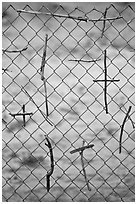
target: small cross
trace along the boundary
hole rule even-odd
[[[29,113],[25,112],[25,105],[23,105],[22,110],[23,108],[23,113],[18,113],[12,114],[14,113],[9,113],[10,115],[14,117],[19,116],[23,116],[23,124],[24,128],[26,124],[25,117],[27,115],[32,115],[34,113]]]
[[[109,79],[111,80],[107,79],[107,73],[106,58],[107,58],[106,55],[106,49],[104,52],[104,63],[105,73],[104,71],[105,75],[105,79],[103,80],[93,80],[93,82],[104,82],[105,83],[104,92],[104,97],[106,112],[107,115],[108,113],[107,98],[107,82],[118,82],[121,80]]]

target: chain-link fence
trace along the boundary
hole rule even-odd
[[[108,201],[134,201],[135,154],[134,111],[134,28],[134,5],[122,4],[97,3],[94,7],[91,2],[81,3],[76,7],[71,2],[60,5],[56,3],[31,3],[27,5],[21,3],[3,4],[3,49],[3,65],[2,69],[3,101],[2,123],[3,131],[3,201],[64,201],[89,201],[93,202]]]

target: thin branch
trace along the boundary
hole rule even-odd
[[[91,191],[90,187],[89,186],[87,177],[84,165],[83,156],[83,151],[86,149],[91,148],[95,145],[93,144],[85,146],[84,145],[84,140],[83,142],[83,146],[81,147],[71,151],[70,153],[72,154],[78,152],[79,152],[81,156],[81,160],[82,168],[84,176],[88,190]]]
[[[122,16],[117,16],[119,17],[108,18],[104,18],[100,19],[102,18],[98,19],[89,19],[88,21],[96,22],[101,21],[108,21],[115,20],[123,18]]]
[[[88,62],[86,63],[95,62],[101,60],[101,59],[88,60],[76,59],[69,59],[68,61],[83,62]]]
[[[20,13],[23,12],[21,13],[26,13],[40,15],[47,15],[55,17],[64,18],[68,18],[81,21],[86,21],[87,23],[88,19],[89,18],[77,17],[69,15],[56,14],[43,12],[33,11],[27,11],[19,9],[15,10]]]
[[[103,21],[103,25],[101,38],[102,38],[104,33],[106,21]],[[106,16],[108,8],[107,7],[104,13],[104,19],[106,19]]]
[[[95,145],[93,144],[85,146],[84,146],[71,151],[69,152],[72,154],[80,151],[84,151],[86,149],[91,148]]]
[[[49,115],[48,103],[47,96],[47,92],[46,83],[46,79],[43,79],[44,87],[45,93],[45,97],[46,111],[48,117]]]
[[[9,115],[14,116],[12,117],[19,116],[32,115],[34,113],[29,112],[31,113],[18,113],[12,114],[14,113],[9,113]]]
[[[92,81],[95,82],[104,82],[104,100],[105,104],[106,114],[108,114],[108,110],[107,99],[107,82],[118,82],[121,80],[113,79],[107,79],[107,68],[106,61],[107,57],[106,54],[106,50],[104,50],[104,71],[105,75],[104,80],[96,80],[98,79]]]
[[[135,124],[131,118],[129,114],[128,117],[128,118],[131,122],[133,129],[135,129]],[[123,108],[127,111],[127,110],[123,104]],[[123,112],[125,113],[124,110]]]
[[[107,78],[107,82],[119,82],[121,80],[110,79],[109,81]],[[93,80],[93,82],[105,82],[105,80]]]
[[[48,36],[46,33],[45,42],[43,53],[42,61],[40,71],[41,69],[41,79],[43,82],[44,83],[45,97],[46,110],[47,116],[49,115],[48,106],[47,95],[46,80],[44,76],[44,70],[46,62],[47,47]]]
[[[12,53],[16,53],[25,51],[29,48],[27,47],[25,47],[25,48],[17,50],[12,50],[2,49],[3,52]]]
[[[40,71],[41,69],[41,80],[43,80],[44,76],[44,70],[46,62],[47,46],[48,36],[47,34],[46,34],[44,47],[42,61],[41,66]]]
[[[45,142],[45,145],[49,148],[50,152],[50,158],[51,164],[51,168],[48,172],[46,176],[47,180],[47,190],[49,193],[50,187],[50,178],[54,170],[54,160],[52,147],[50,142],[48,138],[46,136],[47,144]]]
[[[106,58],[107,58],[106,54],[106,50],[104,50],[104,62],[105,76],[105,81],[104,94],[105,106],[106,110],[106,114],[108,114],[108,110],[107,99],[107,71]]]
[[[55,17],[64,18],[68,18],[81,21],[87,21],[85,22],[92,21],[92,22],[105,21],[116,20],[124,17],[121,16],[111,18],[107,18],[103,19],[104,18],[100,19],[92,19],[80,17],[77,17],[69,15],[56,14],[43,12],[35,11],[28,11],[19,9],[15,10],[19,13],[26,13],[40,15],[47,15]]]
[[[47,117],[43,111],[41,111],[41,110],[38,106],[33,99],[25,89],[24,87],[21,88],[25,91],[23,92],[26,93],[30,99],[34,104],[40,112],[46,121],[52,126],[53,126],[52,122],[48,119],[47,118]]]
[[[80,152],[81,158],[81,163],[84,176],[87,187],[90,192],[91,190],[91,189],[89,185],[87,177],[86,172],[84,165],[83,153],[84,149]],[[84,146],[84,140],[83,142],[83,148]]]
[[[129,108],[126,115],[122,124],[120,136],[119,145],[119,153],[121,153],[121,149],[122,137],[124,129],[124,126],[128,117],[131,110],[132,106],[129,106]]]
[[[22,108],[23,110],[23,120],[24,126],[24,128],[26,123],[25,122],[25,113],[24,115],[25,111],[25,106],[24,103]]]

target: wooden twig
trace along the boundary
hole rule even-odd
[[[120,135],[119,146],[119,153],[121,153],[121,149],[122,137],[124,129],[124,126],[128,117],[131,110],[132,106],[129,106],[129,108],[125,117],[122,124],[121,129]]]
[[[25,91],[23,92],[26,93],[30,99],[34,104],[40,112],[41,114],[48,123],[52,126],[53,126],[52,122],[48,119],[44,112],[42,111],[41,110],[38,106],[33,99],[25,89],[24,87],[21,88]]]
[[[48,36],[46,33],[45,42],[43,53],[42,61],[40,71],[41,69],[41,80],[43,81],[45,93],[45,97],[46,111],[48,117],[49,115],[48,106],[47,95],[46,80],[44,76],[44,70],[46,62],[47,47]]]
[[[105,86],[104,84],[104,100],[105,104],[106,114],[108,114],[108,110],[107,99],[107,82],[118,82],[121,80],[113,79],[107,79],[107,71],[106,58],[107,58],[106,54],[106,50],[104,50],[104,72],[105,76],[103,80],[96,80],[98,79],[92,81],[95,82],[104,82]]]
[[[84,146],[71,151],[69,152],[72,154],[80,151],[84,151],[86,149],[91,148],[95,145],[93,144],[85,146]]]
[[[68,61],[83,62],[87,62],[88,63],[95,62],[101,60],[101,59],[88,60],[76,59],[69,59]]]
[[[47,91],[46,84],[46,80],[44,79],[43,81],[44,85],[45,94],[45,98],[46,112],[47,116],[49,116],[48,102],[47,97]]]
[[[15,117],[15,116],[19,116],[30,115],[34,113],[14,113],[16,114],[12,113],[8,113],[12,116]]]
[[[107,78],[107,82],[119,82],[121,80],[110,79],[109,81]],[[105,82],[105,80],[93,80],[93,82]]]
[[[23,118],[24,128],[25,126],[25,114],[23,114]],[[24,103],[22,109],[23,107],[23,113],[25,113],[25,106]]]
[[[69,18],[75,20],[88,22],[89,21],[95,22],[102,21],[107,21],[116,20],[124,17],[121,16],[110,18],[95,19],[90,19],[86,17],[87,18],[73,16],[68,14],[69,15],[57,14],[49,13],[45,12],[33,11],[29,11],[18,9],[15,10],[19,13],[26,13],[38,15],[47,15],[55,17],[64,18]]]
[[[101,21],[110,21],[119,19],[124,18],[122,16],[118,16],[118,17],[109,18],[105,18],[95,19],[89,19],[88,21],[96,22]]]
[[[46,62],[47,46],[48,36],[46,33],[45,40],[45,41],[43,53],[42,61],[40,71],[41,69],[41,79],[42,81],[44,77],[45,79],[44,74],[44,70]]]
[[[84,165],[83,152],[84,151],[83,149],[80,153],[81,157],[81,163],[84,176],[87,187],[90,192],[91,190],[91,189],[89,185],[87,177],[86,172]],[[83,147],[84,145],[84,140],[83,142]]]
[[[107,99],[107,82],[118,82],[121,80],[113,79],[107,79],[107,71],[106,58],[107,58],[106,54],[106,50],[104,50],[104,70],[105,76],[103,80],[98,80],[96,79],[92,81],[95,82],[104,82],[105,86],[104,84],[104,100],[105,104],[106,114],[108,114],[108,110]]]
[[[78,17],[73,16],[69,15],[56,14],[44,12],[34,11],[28,11],[19,9],[15,10],[20,13],[23,12],[21,13],[26,13],[40,15],[47,15],[55,17],[64,18],[69,18],[74,20],[85,21],[87,22],[88,20],[88,18]]]
[[[101,37],[102,38],[104,33],[106,21],[104,20],[103,23],[103,25]],[[104,13],[104,19],[107,19],[106,18],[106,16],[108,8],[107,7]]]
[[[135,129],[135,124],[132,120],[129,114],[128,117],[128,118],[131,122],[133,129]],[[127,110],[123,104],[123,108],[125,109],[126,112]],[[124,111],[123,112],[126,114]]]
[[[91,188],[89,186],[87,177],[84,165],[83,156],[83,151],[86,149],[91,148],[95,145],[93,144],[85,146],[84,145],[84,140],[83,142],[83,146],[81,147],[71,151],[70,153],[72,154],[78,152],[80,153],[81,157],[81,163],[84,176],[87,187],[90,192],[91,190]]]
[[[44,144],[49,148],[50,152],[50,158],[51,164],[51,168],[48,172],[46,176],[47,182],[47,190],[49,193],[50,187],[50,178],[54,170],[54,160],[52,147],[50,142],[48,138],[46,136],[47,143]]]
[[[23,113],[18,113],[12,114],[14,113],[9,113],[12,117],[21,116],[23,116],[23,124],[24,128],[26,124],[25,117],[27,115],[32,115],[34,113],[30,112],[30,113],[25,112],[25,105],[23,105],[22,109],[23,107]]]
[[[107,55],[106,54],[106,50],[104,50],[104,63],[105,77],[105,82],[104,93],[104,97],[106,112],[106,114],[108,114],[108,110],[107,99],[107,68],[106,61]]]
[[[25,47],[25,48],[17,50],[12,50],[2,49],[3,52],[12,53],[16,53],[25,51],[29,48],[27,47]]]

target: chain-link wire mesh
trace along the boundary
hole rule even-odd
[[[134,111],[134,17],[135,12],[133,5],[111,4],[107,5],[102,3],[98,4],[94,7],[89,3],[85,3],[75,7],[70,3],[59,5],[55,3],[49,3],[48,7],[44,4],[37,4],[33,7],[34,3],[28,5],[14,4],[9,5],[3,3],[3,37],[2,41],[3,45],[3,53],[2,57],[3,61],[2,76],[3,91],[2,95],[3,103],[2,121],[3,131],[3,201],[65,201],[89,201],[93,202],[108,201],[134,201],[135,154]],[[45,90],[43,82],[41,79],[41,66],[46,35],[47,35],[46,62],[44,69]],[[47,175],[51,170],[50,183],[49,192],[47,188]],[[106,114],[105,97],[107,97],[108,114]],[[120,137],[120,133],[122,134],[121,143],[121,153],[119,153]],[[81,151],[83,145],[92,147]],[[53,164],[50,159],[51,155],[51,149],[53,153]],[[47,139],[51,143],[51,148],[47,143]],[[123,122],[125,117],[127,117],[125,125]],[[29,12],[24,12],[17,9],[21,9]],[[130,106],[131,112],[127,115]],[[45,96],[47,100],[47,106],[46,107]],[[123,133],[120,132],[123,126]],[[108,81],[104,81],[106,76]],[[106,49],[106,55],[103,54]],[[105,67],[107,71],[105,76]],[[104,94],[107,87],[106,95]]]

